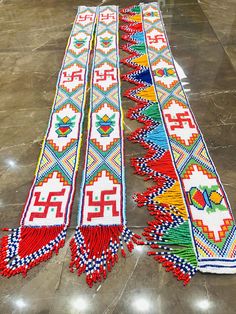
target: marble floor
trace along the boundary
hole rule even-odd
[[[1,227],[18,227],[21,210],[30,187],[40,149],[41,142],[46,128],[54,95],[57,77],[76,10],[77,5],[118,4],[122,7],[138,2],[137,0],[103,1],[88,0],[83,2],[78,0],[0,0],[0,93],[1,97],[0,108],[0,187]],[[109,275],[108,280],[90,290],[83,279],[68,271],[70,258],[69,241],[73,234],[76,218],[77,191],[71,225],[65,247],[61,250],[59,255],[31,270],[25,279],[20,276],[11,279],[1,278],[0,285],[0,314],[19,313],[52,314],[67,313],[107,313],[124,314],[133,313],[188,314],[199,313],[218,314],[222,313],[229,314],[236,313],[236,276],[197,274],[185,288],[151,258],[146,257],[146,249],[137,249],[125,259],[121,259]],[[236,16],[236,0],[161,0],[160,3],[174,58],[178,64],[187,94],[227,193],[235,214],[236,200]],[[146,185],[141,177],[131,174],[133,170],[129,165],[130,156],[140,156],[143,152],[140,146],[126,142],[127,212],[128,226],[140,234],[148,218],[145,208],[137,208],[132,199],[132,193],[143,190]],[[125,134],[135,129],[139,124],[125,119]],[[133,103],[125,99],[123,104],[125,112]],[[121,88],[126,89],[128,84],[123,84]],[[128,70],[122,67],[122,72]]]

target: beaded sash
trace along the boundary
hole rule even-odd
[[[226,273],[236,273],[236,229],[234,220],[228,200],[191,109],[177,73],[165,30],[160,10],[157,2],[130,7],[121,11],[122,19],[125,23],[121,28],[125,33],[122,38],[129,43],[122,47],[129,55],[122,62],[135,69],[123,76],[124,80],[134,83],[136,87],[130,89],[124,94],[137,103],[136,108],[131,108],[128,114],[129,118],[137,120],[145,125],[130,135],[130,140],[139,143],[148,150],[144,157],[134,158],[130,162],[135,168],[135,172],[153,181],[154,185],[146,191],[135,196],[138,206],[147,205],[149,211],[153,218],[145,229],[144,234],[151,247],[159,250],[149,252],[157,261],[161,262],[168,271],[172,271],[177,278],[186,284],[197,270],[203,272]]]

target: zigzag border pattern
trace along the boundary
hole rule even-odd
[[[133,6],[121,11],[122,19],[126,24],[122,25],[121,29],[127,33],[121,37],[129,43],[122,46],[122,49],[130,54],[121,61],[128,66],[135,69],[122,76],[123,79],[137,86],[126,91],[124,95],[136,102],[136,106],[128,111],[128,118],[137,120],[145,125],[136,130],[129,136],[129,140],[140,144],[147,149],[147,153],[144,157],[134,158],[131,159],[131,165],[135,167],[135,173],[139,174],[154,181],[155,185],[149,188],[145,192],[136,194],[135,199],[138,206],[146,205],[150,213],[154,219],[148,222],[148,227],[144,229],[143,235],[145,236],[149,245],[153,248],[157,248],[159,252],[153,251],[149,252],[149,255],[154,255],[154,258],[163,264],[167,271],[172,271],[174,275],[186,285],[195,273],[197,264],[192,244],[191,235],[187,220],[187,212],[175,169],[172,162],[167,139],[158,105],[158,99],[155,93],[153,79],[149,67],[147,53],[144,41],[143,27],[140,12],[140,6]],[[185,249],[181,248],[181,241],[175,241],[178,237],[183,240]],[[176,244],[178,248],[173,247],[172,244]],[[183,235],[186,239],[182,239]]]
[[[123,63],[135,69],[122,77],[137,86],[126,91],[125,96],[137,102],[137,106],[129,111],[128,117],[142,122],[146,125],[132,133],[129,138],[132,142],[137,142],[149,150],[148,154],[143,158],[136,158],[131,160],[131,164],[135,167],[135,172],[151,179],[158,183],[158,188],[150,188],[145,192],[134,196],[139,206],[147,205],[155,219],[163,210],[163,205],[169,204],[169,209],[176,202],[167,194],[175,190],[173,182],[163,180],[163,174],[171,168],[166,159],[165,169],[161,172],[162,166],[160,155],[156,152],[166,136],[172,157],[170,163],[176,162],[179,183],[179,187],[186,196],[183,188],[182,177],[189,177],[188,172],[192,165],[202,169],[209,178],[217,179],[215,169],[195,121],[190,119],[189,105],[176,73],[164,28],[159,9],[156,3],[133,6],[122,11],[122,21],[129,23],[120,28],[127,33],[122,38],[129,43],[122,47],[124,51],[128,52],[129,56],[123,59]],[[159,246],[164,238],[167,245],[170,240],[181,246],[181,241],[177,242],[173,239],[178,236],[178,230],[172,227],[164,232],[161,237],[156,233],[165,220],[148,222],[151,227],[147,227],[144,234],[151,246],[159,249],[163,248],[164,252],[149,252],[169,270],[173,270],[173,259],[169,256],[175,252],[169,247]],[[200,261],[201,255],[194,239],[194,229],[191,222],[187,231],[189,240],[188,245],[193,249],[187,253],[181,249],[178,250],[178,258],[184,255],[186,260],[190,259],[196,268],[198,258]],[[165,112],[174,103],[179,104],[186,121],[186,127],[182,125],[182,121],[178,120],[182,113],[178,113],[175,118]],[[174,132],[168,134],[167,128],[177,129],[179,124],[187,133],[189,128],[194,128],[194,137],[187,139],[186,133],[175,135]],[[171,75],[175,76],[174,83],[169,83],[169,88],[161,83],[168,80],[168,75],[165,68],[167,63],[171,66]],[[160,134],[154,126],[153,117],[164,122],[164,134]],[[215,245],[211,242],[212,247],[211,254],[217,258],[222,255],[225,250],[215,249]],[[222,196],[227,207],[227,199],[220,184],[215,193],[217,197]],[[188,198],[184,199],[184,211],[187,216],[189,209]],[[223,257],[230,261],[235,253]],[[235,241],[231,241],[229,252],[235,245]],[[162,79],[158,78],[156,71],[164,75]],[[223,248],[229,235],[225,233]],[[158,104],[155,110],[153,105],[156,101]],[[180,265],[180,272],[186,274]],[[184,283],[189,281],[191,274]],[[147,105],[152,103],[152,109]],[[152,84],[151,79],[156,83]],[[158,112],[158,105],[161,111]],[[163,59],[167,62],[163,64]]]

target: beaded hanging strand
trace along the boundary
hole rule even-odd
[[[79,205],[78,226],[71,243],[72,260],[70,266],[72,272],[76,270],[78,275],[85,273],[87,282],[90,287],[96,282],[106,277],[107,271],[111,270],[118,258],[118,251],[121,250],[122,256],[126,257],[125,247],[131,252],[133,248],[133,242],[140,243],[139,236],[130,231],[126,226],[125,207],[125,185],[123,139],[122,116],[120,93],[120,83],[118,37],[118,20],[119,12],[117,6],[99,7],[98,22],[95,37],[96,38],[92,71],[92,75],[88,132],[85,167],[81,191],[81,196]]]
[[[75,188],[75,180],[78,167],[85,100],[85,93],[87,85],[88,64],[91,50],[91,43],[95,25],[96,8],[80,6],[78,10],[68,42],[61,69],[59,73],[56,89],[56,93],[46,134],[43,143],[33,183],[23,210],[20,227],[12,229],[3,228],[11,233],[1,239],[0,256],[0,273],[7,277],[20,273],[25,276],[28,270],[41,262],[48,259],[64,245],[67,228],[70,222],[70,216]]]

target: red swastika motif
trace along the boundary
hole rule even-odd
[[[119,211],[116,210],[116,201],[114,200],[105,200],[105,197],[109,195],[115,195],[117,190],[117,188],[115,187],[111,190],[105,190],[101,192],[101,196],[100,200],[96,201],[93,201],[93,191],[87,191],[88,201],[88,205],[91,206],[96,206],[100,208],[100,211],[98,212],[88,213],[87,221],[91,221],[92,218],[104,217],[104,212],[105,206],[112,206],[112,215],[115,216],[119,216]]]
[[[84,82],[83,81],[83,77],[82,72],[83,74],[83,69],[79,69],[78,71],[74,71],[69,74],[65,72],[63,72],[63,74],[64,78],[68,78],[61,83],[72,82],[76,79],[78,81]]]
[[[98,71],[100,70],[95,70],[96,78],[96,82],[105,81],[109,78],[114,81],[116,80],[115,75],[115,69],[104,69],[106,70]]]
[[[151,36],[149,34],[147,37],[150,44],[154,43],[158,43],[160,41],[164,43],[165,43],[164,35],[162,34],[158,35]]]
[[[81,22],[88,20],[93,21],[93,14],[86,14],[84,15],[82,14],[78,16],[78,21]]]
[[[61,212],[62,202],[51,201],[52,197],[60,196],[64,196],[66,190],[63,188],[61,191],[57,192],[49,192],[48,196],[46,201],[39,201],[41,192],[35,192],[34,197],[35,195],[35,201],[33,205],[36,206],[40,206],[44,207],[44,211],[42,212],[32,212],[30,216],[29,220],[33,222],[34,218],[46,218],[48,213],[49,207],[53,207],[56,208],[56,218],[60,218],[63,217],[63,212]]]
[[[101,13],[101,17],[100,20],[102,21],[110,19],[115,20],[115,13],[106,13],[108,14]]]
[[[192,121],[190,115],[189,117],[189,112],[186,111],[182,113],[176,113],[176,118],[172,118],[171,114],[165,114],[165,116],[168,120],[168,122],[172,122],[176,124],[174,124],[170,125],[170,129],[173,130],[177,129],[178,128],[184,128],[184,126],[183,122],[187,122],[190,129],[191,128],[195,128],[195,126]]]

